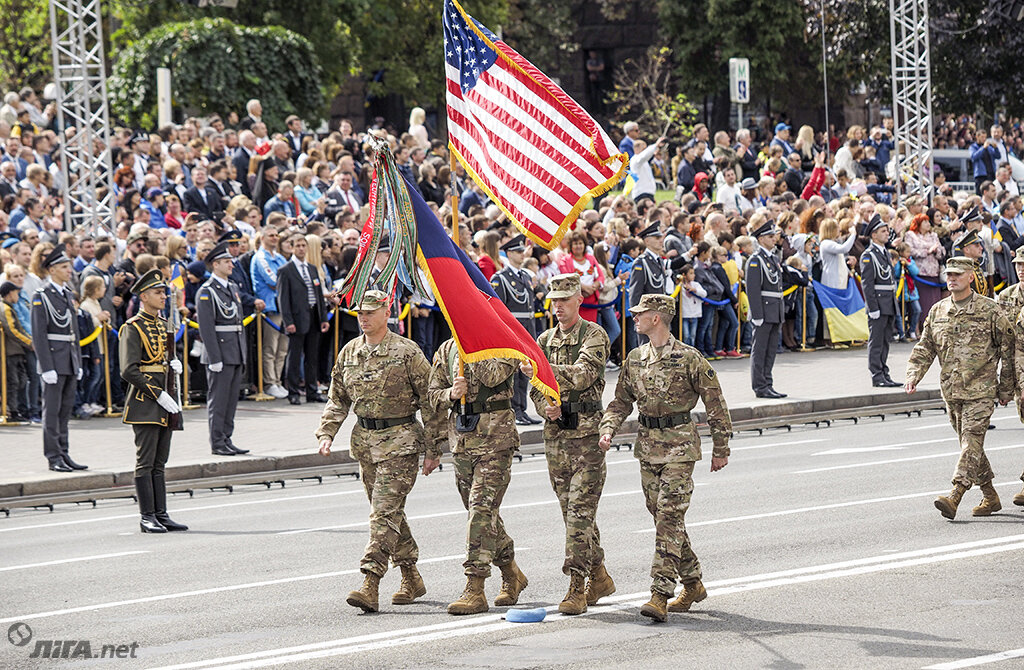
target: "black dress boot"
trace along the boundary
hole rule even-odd
[[[134,481],[141,515],[140,524],[140,528],[143,533],[166,533],[167,529],[156,519],[154,498],[153,481],[150,475],[139,477],[135,477]]]
[[[166,507],[166,494],[165,475],[162,473],[158,474],[154,473],[152,476],[152,482],[154,498],[154,515],[157,521],[169,532],[180,531],[187,531],[189,526],[175,522],[169,517]]]

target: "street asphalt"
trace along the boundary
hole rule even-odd
[[[365,615],[345,604],[345,594],[359,585],[358,562],[366,541],[368,504],[359,482],[350,477],[270,489],[258,486],[172,497],[170,514],[192,530],[163,536],[139,534],[135,505],[125,500],[101,501],[97,507],[61,505],[54,512],[17,510],[0,522],[0,630],[9,629],[8,641],[0,640],[0,668],[72,667],[91,668],[670,668],[1023,668],[1020,612],[1024,549],[1024,509],[1011,504],[1024,463],[1024,431],[1013,407],[998,409],[986,444],[1004,509],[989,519],[969,516],[981,493],[970,490],[954,523],[940,517],[931,500],[948,489],[959,448],[945,415],[937,410],[912,418],[893,417],[736,436],[728,468],[712,475],[709,452],[698,465],[688,527],[710,596],[687,614],[670,614],[667,624],[654,624],[637,613],[649,594],[654,528],[640,493],[638,465],[626,448],[608,453],[608,478],[598,517],[608,568],[619,590],[581,617],[563,617],[555,611],[569,581],[561,572],[564,531],[542,456],[517,461],[502,513],[529,583],[517,608],[548,607],[544,623],[516,624],[503,621],[504,607],[472,617],[450,617],[444,607],[462,593],[465,519],[449,467],[417,482],[407,506],[428,594],[411,607],[389,604],[400,577],[394,570],[382,580],[381,613]],[[58,640],[73,654],[83,640],[97,656],[104,645],[127,645],[135,659],[31,658],[37,643]],[[500,589],[497,570],[485,587],[491,602]]]

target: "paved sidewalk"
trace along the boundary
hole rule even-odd
[[[318,423],[322,405],[291,406],[280,400],[271,402],[240,402],[234,440],[238,446],[252,450],[247,456],[227,457],[211,455],[207,437],[205,408],[185,412],[185,430],[174,435],[168,467],[168,480],[312,466],[348,462],[347,446],[354,419],[351,415],[341,427],[331,460],[320,458],[313,434]],[[776,389],[790,396],[783,400],[756,399],[749,385],[749,359],[731,359],[714,362],[734,419],[806,413],[836,407],[905,401],[909,399],[901,389],[879,389],[871,386],[865,348],[846,350],[779,354],[774,371]],[[0,474],[0,498],[132,484],[135,451],[131,428],[114,419],[95,418],[71,423],[70,452],[75,461],[88,465],[87,471],[64,474],[50,472],[43,457],[41,432],[39,426],[0,426],[0,452],[5,466]],[[902,344],[893,346],[889,360],[893,378],[902,382],[911,345]],[[937,363],[929,372],[920,388],[934,396],[938,387]],[[524,444],[541,442],[539,427],[522,428]],[[604,396],[606,404],[613,395],[617,372],[609,372]]]

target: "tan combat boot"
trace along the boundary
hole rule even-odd
[[[603,563],[591,572],[590,578],[586,588],[586,602],[588,606],[596,605],[600,598],[613,594],[617,590]]]
[[[578,615],[583,613],[587,610],[587,606],[585,590],[585,579],[583,575],[573,572],[571,578],[569,589],[562,602],[559,604],[558,611],[563,614],[570,615]]]
[[[528,581],[526,577],[520,570],[514,560],[508,564],[500,567],[502,575],[502,585],[501,590],[494,602],[495,606],[511,606],[517,604],[520,593],[527,587]]]
[[[375,574],[367,572],[364,577],[364,581],[362,587],[358,590],[349,593],[347,599],[347,603],[352,606],[361,608],[364,612],[379,612],[378,597],[378,591],[379,583],[381,578]]]
[[[653,619],[659,622],[665,622],[667,619],[667,596],[658,592],[652,591],[651,600],[641,607],[640,614]]]
[[[1021,492],[1014,496],[1013,500],[1013,504],[1019,506],[1024,506],[1024,488],[1022,488]]]
[[[977,517],[980,516],[988,516],[1002,509],[1001,503],[994,487],[990,481],[980,487],[984,497],[981,504],[972,509],[972,515]]]
[[[416,598],[423,596],[427,592],[421,576],[414,565],[401,566],[402,577],[400,590],[392,595],[392,604],[399,605],[405,605],[412,604]]]
[[[967,488],[960,484],[955,484],[951,492],[948,496],[940,496],[934,502],[935,507],[939,510],[943,517],[951,520],[955,518],[957,508]]]
[[[684,612],[689,611],[692,604],[703,601],[707,596],[707,591],[700,580],[688,584],[684,584],[683,588],[678,597],[671,601],[668,607],[668,612]]]
[[[484,592],[485,577],[470,576],[467,581],[467,585],[462,595],[459,599],[448,606],[448,613],[454,615],[466,615],[487,612],[489,608]]]

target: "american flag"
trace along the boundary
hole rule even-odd
[[[443,13],[449,144],[453,153],[481,188],[527,236],[546,248],[553,248],[593,197],[606,191],[620,181],[628,162],[597,122],[546,76],[468,14],[453,0],[445,0]]]

